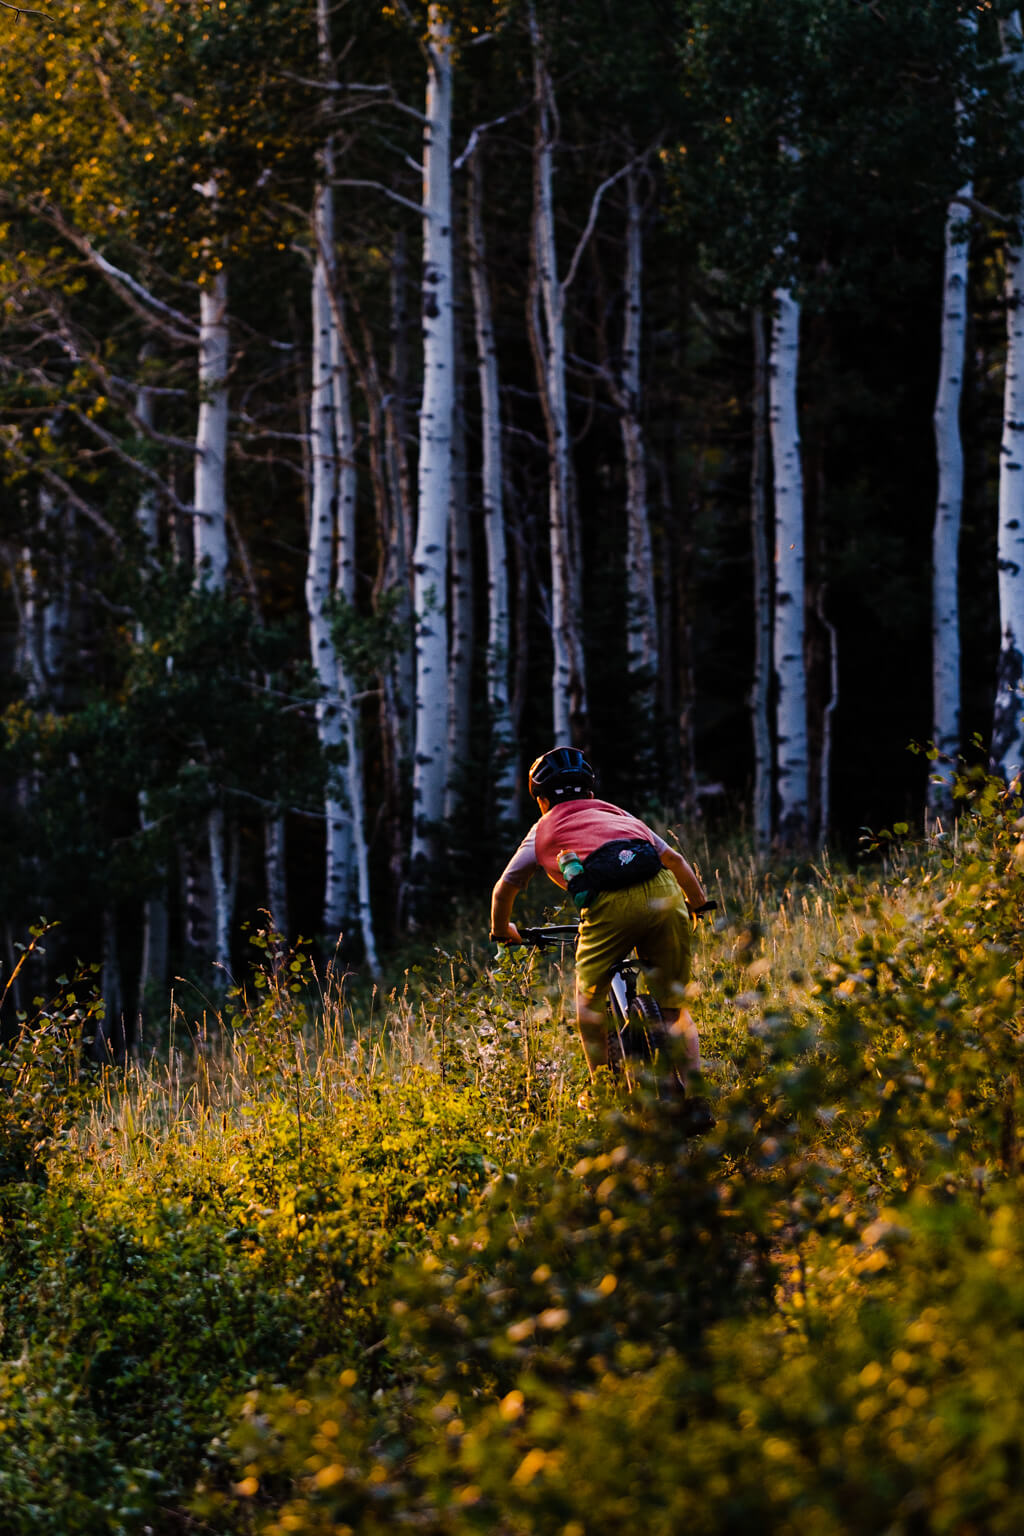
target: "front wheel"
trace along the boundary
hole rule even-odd
[[[654,998],[646,994],[637,993],[629,1002],[625,1020],[612,1032],[609,1043],[609,1063],[615,1073],[627,1062],[647,1065],[655,1068],[659,1084],[663,1085],[674,1095],[683,1091],[683,1083],[671,1061],[671,1038],[659,1006]]]

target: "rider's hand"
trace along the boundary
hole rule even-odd
[[[510,921],[506,924],[504,931],[492,931],[489,936],[491,942],[508,943],[521,943],[522,941],[516,925]]]

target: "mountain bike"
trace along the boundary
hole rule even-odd
[[[608,1004],[613,1026],[609,1039],[609,1066],[614,1076],[622,1075],[632,1089],[634,1067],[652,1070],[656,1091],[686,1104],[694,1123],[688,1134],[697,1134],[713,1125],[713,1116],[705,1100],[688,1095],[684,1079],[674,1062],[670,1029],[655,998],[638,987],[643,969],[635,951],[620,962],[612,976],[608,992]],[[522,944],[541,950],[575,946],[580,931],[577,923],[518,928]],[[716,902],[708,902],[695,915],[706,916],[716,909]]]

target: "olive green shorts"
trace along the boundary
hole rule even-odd
[[[627,889],[600,893],[583,912],[576,955],[577,990],[599,1003],[603,998],[617,965],[636,947],[650,992],[663,1007],[677,1009],[685,1005],[685,991],[691,975],[691,940],[692,922],[684,896],[673,875],[663,868],[652,880]]]

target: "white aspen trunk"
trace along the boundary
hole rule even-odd
[[[334,597],[351,609],[356,601],[357,473],[349,362],[345,344],[344,315],[335,259],[333,194],[334,144],[329,135],[323,147],[324,180],[317,192],[314,216],[316,263],[314,278],[314,324],[317,334],[314,389],[319,388],[316,448],[331,450],[317,488],[322,501],[329,483],[332,491],[329,505],[322,506],[321,527],[328,527],[336,552],[320,551],[320,570],[311,573],[309,583],[314,602],[320,595],[319,580],[322,574],[328,584],[334,559]],[[327,696],[332,713],[336,714],[343,765],[340,771],[348,806],[328,807],[328,826],[332,829],[332,811],[341,810],[344,819],[333,824],[331,835],[340,830],[342,846],[333,846],[333,874],[344,878],[342,917],[354,906],[369,969],[376,976],[379,970],[371,906],[359,702],[343,658],[338,656],[328,625],[327,636],[328,670],[333,669],[333,688]],[[317,0],[319,59],[325,80],[333,79],[329,0]],[[341,896],[341,880],[336,878],[334,895]],[[354,904],[351,875],[353,864],[355,876]]]
[[[228,381],[229,355],[228,302],[228,273],[219,258],[200,291],[199,368],[199,402],[194,475],[193,551],[196,585],[220,593],[226,584],[228,562],[226,478],[229,420]],[[225,858],[223,809],[217,805],[210,813],[206,832],[210,870],[209,889],[212,897],[213,957],[218,967],[228,974],[230,925],[229,892],[223,873]],[[216,185],[211,181],[204,189],[205,195],[216,201]]]
[[[218,591],[225,586],[228,561],[226,484],[228,432],[228,375],[229,355],[227,271],[222,266],[210,275],[200,294],[199,383],[200,400],[196,442],[194,504],[194,553],[197,582]]]
[[[210,813],[208,823],[208,843],[211,887],[213,898],[215,963],[225,971],[224,981],[230,980],[230,916],[233,905],[233,896],[226,854],[226,829],[223,809],[218,804]]]
[[[774,469],[775,567],[774,658],[776,682],[776,741],[778,776],[779,834],[784,842],[799,843],[807,838],[808,826],[808,768],[807,683],[804,644],[805,617],[803,480],[797,397],[800,308],[787,289],[776,290],[769,365],[769,410]]]
[[[135,521],[141,535],[147,556],[155,556],[158,552],[160,531],[158,502],[153,488],[147,481],[140,492],[136,507]],[[139,385],[135,399],[135,414],[144,427],[153,429],[155,425],[155,398],[153,390],[145,385]],[[139,360],[145,363],[150,355],[148,347],[143,347]]]
[[[356,604],[357,475],[355,456],[355,431],[352,412],[350,372],[344,337],[344,312],[332,264],[331,286],[334,435],[339,460],[338,495],[336,597],[351,610]],[[367,967],[375,977],[380,973],[371,900],[360,703],[343,658],[337,657],[337,694],[340,705],[345,757],[345,783],[348,804],[349,850],[355,876],[355,913],[361,933]]]
[[[755,630],[754,669],[751,697],[751,712],[754,752],[754,775],[752,820],[755,849],[762,854],[769,849],[772,837],[772,750],[769,708],[772,650],[772,575],[769,548],[767,485],[768,453],[768,350],[764,313],[755,309],[752,318],[754,354],[753,407],[753,447],[751,477],[751,520]]]
[[[40,567],[38,550],[27,544],[22,549],[20,567],[12,563],[11,578],[18,619],[15,667],[25,680],[27,699],[36,705],[48,700],[51,706],[59,706],[62,692],[66,638],[70,604],[67,581],[61,572],[64,561],[52,556],[49,570]],[[38,514],[36,521],[39,548],[53,547],[52,536],[60,521],[60,512],[46,486],[40,486],[37,493]],[[67,508],[68,536],[74,513]]]
[[[18,625],[15,653],[15,670],[24,680],[27,700],[35,704],[41,703],[47,692],[47,680],[42,657],[39,636],[39,615],[38,580],[32,547],[27,544],[22,547],[20,561],[10,560],[11,589],[16,608]]]
[[[992,765],[1008,780],[1016,777],[1024,764],[1024,689],[1024,501],[1024,245],[1010,241],[1006,250],[1007,341],[1000,464],[997,551],[1001,644],[998,662],[991,751]],[[1015,70],[1022,68],[1020,12],[1016,11],[1001,25],[1005,52]]]
[[[289,924],[286,871],[286,820],[284,815],[268,815],[263,824],[264,840],[264,864],[267,895],[267,905],[276,931],[286,937]]]
[[[315,709],[319,742],[327,764],[327,784],[325,796],[325,880],[322,920],[323,933],[333,938],[341,934],[350,914],[351,821],[343,794],[345,726],[338,665],[331,625],[331,602],[334,590],[336,518],[340,497],[335,432],[335,324],[330,291],[333,250],[333,193],[326,180],[316,189],[313,217],[315,252],[312,294],[312,368],[310,422],[311,501],[305,587],[311,658],[320,689]]]
[[[470,753],[474,635],[474,591],[472,533],[466,476],[466,454],[464,414],[464,361],[458,324],[453,331],[455,402],[452,424],[451,484],[449,519],[450,597],[447,764],[444,810],[446,823],[456,818],[465,787],[465,772]],[[453,294],[461,292],[461,277],[457,251],[453,242]],[[458,300],[453,301],[453,315],[457,314]]]
[[[397,594],[396,623],[410,640],[399,649],[389,670],[391,705],[387,724],[394,741],[394,760],[399,767],[410,762],[413,748],[411,729],[415,710],[415,651],[413,641],[412,564],[413,497],[407,441],[408,343],[408,264],[404,231],[397,230],[393,243],[391,277],[390,393],[384,403],[387,469],[391,517],[387,548],[385,592]]]
[[[40,651],[48,698],[58,707],[63,698],[67,640],[71,606],[69,579],[70,558],[65,549],[55,550],[47,589],[42,597],[40,615]],[[59,530],[58,544],[62,539],[66,546],[73,538],[75,515],[73,507],[59,508],[44,488],[40,488],[40,528],[48,536],[55,530]]]
[[[640,417],[642,323],[643,319],[643,236],[639,178],[635,165],[626,174],[627,206],[626,257],[624,284],[625,308],[619,395],[620,420],[626,471],[627,515],[627,582],[628,588],[627,665],[636,703],[646,708],[653,719],[658,656],[657,615],[648,498],[646,447]]]
[[[1024,699],[1022,693],[1024,630],[1024,247],[1012,242],[1006,252],[1007,343],[999,485],[997,551],[1001,645],[998,664],[992,743],[992,763],[1008,780],[1015,777],[1024,765]]]
[[[558,277],[553,184],[554,105],[552,86],[546,65],[540,29],[532,5],[529,14],[533,58],[536,117],[535,132],[533,234],[536,277],[544,318],[544,334],[541,345],[542,396],[549,446],[549,530],[552,574],[551,615],[553,654],[553,726],[556,743],[584,742],[587,731],[587,700],[581,629],[581,581],[574,535],[573,482],[565,371],[564,291]]]
[[[382,669],[378,718],[382,744],[384,791],[387,809],[388,859],[394,924],[399,928],[406,919],[408,876],[404,820],[409,798],[413,745],[412,732],[415,710],[415,659],[412,584],[413,495],[408,453],[407,412],[409,393],[409,367],[408,259],[404,230],[398,228],[393,239],[390,290],[389,388],[381,403],[384,417],[386,479],[388,492],[388,522],[381,534],[385,555],[381,592],[391,606],[398,643]]]
[[[488,621],[486,678],[490,733],[490,769],[497,824],[510,824],[516,818],[516,751],[509,696],[509,667],[510,645],[508,562],[503,491],[503,462],[499,375],[483,218],[484,198],[482,147],[478,147],[469,159],[467,237],[481,407],[482,471],[482,500],[487,572]]]
[[[422,316],[424,367],[418,474],[418,524],[414,555],[414,600],[416,635],[416,681],[412,864],[418,876],[436,850],[437,829],[443,815],[446,775],[448,650],[447,631],[447,526],[451,489],[451,444],[454,403],[454,373],[450,159],[452,72],[449,23],[443,6],[433,2],[428,8],[428,44],[429,56],[423,160],[423,293]]]
[[[969,240],[965,224],[966,206],[954,201],[946,212],[944,290],[938,387],[933,417],[936,446],[938,489],[933,534],[932,634],[933,742],[942,756],[933,763],[928,788],[928,806],[934,814],[950,813],[956,756],[960,747],[961,675],[959,609],[959,554],[963,490],[963,456],[960,415],[966,337]],[[971,196],[970,184],[961,189],[960,197]]]

